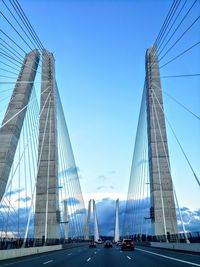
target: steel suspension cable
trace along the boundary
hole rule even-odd
[[[159,62],[163,60],[162,59],[175,47],[175,44],[176,46],[179,42],[186,34],[196,23],[200,18],[200,16],[198,16],[193,22],[179,37],[172,45],[159,60]]]
[[[193,74],[188,74],[174,75],[162,76],[159,78],[180,78],[189,77],[193,77],[200,76],[200,73],[197,73]]]
[[[163,93],[169,97],[171,99],[177,104],[183,108],[185,110],[195,117],[196,119],[200,120],[200,116],[197,115],[193,112],[180,102],[176,99],[167,93],[168,92],[163,91]]]
[[[172,18],[174,13],[174,9],[175,9],[178,3],[178,1],[176,0],[174,0],[166,17],[162,26],[161,27],[160,31],[155,41],[155,45],[157,46],[160,42],[162,39],[164,33],[165,33],[170,21],[171,21]],[[156,51],[152,51],[153,53]],[[180,1],[179,2],[180,4]]]
[[[180,27],[191,11],[195,4],[196,4],[197,0],[195,0],[190,7],[180,22],[170,37],[166,42],[159,54],[160,55],[167,45],[171,40]]]
[[[164,150],[165,156],[167,160],[168,169],[170,173],[170,174],[172,178],[172,174],[170,166],[169,158],[167,154],[166,149],[163,138],[163,134],[162,133],[160,124],[157,112],[155,109],[156,113],[156,118],[158,123],[159,129],[160,134]],[[179,206],[179,204],[175,188],[173,180],[172,179],[172,183],[173,191],[176,203],[177,203],[179,215],[181,220],[181,222],[184,233],[187,243],[189,242],[187,238],[187,237],[184,224],[183,221],[181,212]],[[177,230],[175,224],[174,227],[174,232],[178,231]],[[154,108],[155,106],[155,102],[153,98]],[[169,210],[171,210],[170,208],[172,207],[169,207]]]
[[[161,66],[160,69],[166,66],[177,59],[182,56],[189,51],[198,45],[200,45],[200,41],[198,41],[198,42],[194,44],[182,52],[176,56],[174,57],[170,60]]]
[[[165,116],[165,118],[175,138],[185,158],[195,178],[196,182],[197,182],[199,187],[200,187],[200,182],[190,162],[180,142],[172,126],[164,112],[164,111],[158,99],[157,100],[157,96],[155,95],[157,102],[158,103],[160,108]]]
[[[158,48],[158,50],[160,50],[164,42],[168,36],[171,30],[174,26],[176,22],[183,10],[188,0],[185,0],[185,1],[182,6],[174,20],[171,26],[163,39]],[[159,56],[161,52],[157,54],[159,55],[157,56]]]

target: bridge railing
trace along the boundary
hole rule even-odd
[[[174,235],[167,234],[167,237],[164,235],[157,236],[141,234],[136,234],[131,236],[132,239],[136,242],[167,242],[174,242],[185,243],[188,241],[191,243],[200,243],[200,232],[189,232],[185,234],[183,233],[181,233]]]
[[[57,245],[72,244],[88,242],[83,239],[78,239],[80,238],[73,239],[69,238],[68,240],[61,238],[63,239],[46,239],[48,240],[41,239],[37,239],[29,238],[25,240],[22,238],[17,239],[15,238],[0,238],[0,250],[12,249],[16,249],[33,247],[48,246]]]

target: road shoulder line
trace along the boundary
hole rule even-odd
[[[169,259],[180,262],[191,265],[195,266],[199,266],[200,267],[200,264],[195,263],[187,261],[186,261],[179,259],[178,259],[171,257],[161,254],[156,253],[149,251],[141,249],[135,248],[137,250],[147,253],[155,255],[161,257]]]

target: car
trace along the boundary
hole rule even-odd
[[[123,239],[121,247],[121,250],[134,250],[135,248],[135,246],[133,240],[129,239]]]
[[[94,242],[90,242],[89,244],[89,248],[96,248],[96,243]]]
[[[107,240],[104,245],[105,248],[112,248],[112,242],[109,240]]]
[[[121,240],[120,242],[119,240],[116,244],[116,246],[121,246],[122,244]]]

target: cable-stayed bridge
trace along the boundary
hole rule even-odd
[[[168,53],[183,40],[185,36],[199,20],[199,16],[187,27],[183,33],[179,33],[177,40],[170,43],[176,33],[183,25],[187,16],[193,8],[196,2],[194,1],[189,7],[185,15],[180,19],[180,15],[185,6],[185,3],[173,3],[156,40],[153,46],[146,51],[145,62],[145,79],[138,123],[130,178],[124,223],[123,234],[126,236],[133,236],[146,239],[148,235],[151,236],[149,240],[152,240],[152,236],[159,241],[169,242],[171,240],[184,240],[189,243],[187,231],[184,223],[179,201],[179,196],[176,192],[180,184],[175,184],[175,178],[171,167],[167,135],[167,131],[172,135],[174,142],[177,146],[179,151],[177,155],[182,158],[182,168],[187,165],[187,174],[190,182],[186,179],[180,179],[179,183],[193,184],[192,190],[189,184],[185,194],[186,199],[190,191],[199,190],[200,182],[197,165],[193,164],[181,141],[181,136],[178,136],[171,121],[166,113],[164,106],[164,101],[165,97],[171,100],[189,116],[191,120],[199,121],[199,116],[186,106],[161,88],[161,83],[166,79],[172,79],[171,87],[176,90],[176,79],[183,79],[187,77],[198,77],[200,73],[192,73],[192,62],[187,64],[190,64],[189,73],[182,74],[161,76],[162,69],[188,53],[199,45],[199,42],[194,43],[174,56],[164,63],[162,63]],[[181,168],[176,175],[178,177],[183,176]],[[185,124],[182,128],[183,135],[185,130]],[[177,12],[177,16],[173,18],[174,12]],[[181,20],[175,26],[176,20]],[[193,84],[198,87],[198,81]],[[186,85],[190,86],[190,80]],[[178,73],[178,68],[174,67]]]
[[[92,240],[101,243],[101,226],[98,222],[98,211],[94,200],[90,200],[86,211],[79,178],[79,171],[76,165],[59,93],[59,83],[56,79],[56,67],[54,55],[45,48],[17,0],[1,0],[0,51],[0,71],[0,193],[0,235],[1,245],[0,253],[17,249],[15,257],[20,256],[19,251],[25,253],[31,248],[34,255],[34,248],[41,248],[41,252],[67,247],[69,252],[66,260],[64,256],[60,257],[60,263],[56,263],[57,257],[52,260],[44,260],[43,264],[62,264],[68,260],[71,266],[81,266],[80,260],[83,254],[88,264],[96,264],[92,260],[91,252],[87,250],[87,241]],[[193,29],[198,26],[200,16],[196,16],[196,10],[199,6],[198,1],[174,1],[155,42],[146,52],[144,86],[139,117],[126,206],[122,226],[119,219],[120,201],[116,200],[115,217],[112,222],[114,231],[113,238],[115,243],[124,238],[133,239],[137,246],[136,255],[139,266],[155,263],[157,254],[178,264],[187,264],[199,266],[198,258],[178,256],[173,252],[161,252],[152,248],[144,249],[139,248],[140,245],[151,245],[151,242],[169,244],[178,244],[176,248],[180,249],[179,244],[183,243],[187,246],[180,246],[182,250],[200,252],[199,243],[199,232],[195,236],[187,230],[180,205],[176,184],[171,166],[170,147],[167,137],[170,129],[190,174],[191,182],[199,191],[200,182],[198,170],[183,146],[166,113],[164,95],[169,97],[173,102],[199,123],[199,115],[194,111],[163,90],[163,80],[187,79],[189,85],[191,79],[198,79],[199,73],[191,67],[189,73],[178,73],[162,76],[162,69],[199,48],[200,40],[194,38],[189,47],[185,47],[162,64],[164,58],[189,34],[192,41]],[[132,265],[132,257],[129,253],[121,257],[117,247],[113,248],[114,252],[106,255],[99,246],[95,252],[97,262],[106,267],[107,260],[110,266]],[[140,263],[143,259],[143,255],[155,257]],[[94,227],[91,231],[91,215],[92,207]],[[78,256],[72,259],[69,257],[74,254]],[[30,264],[38,266],[36,261]],[[160,266],[164,266],[165,262],[160,262]],[[193,64],[188,59],[186,64]],[[74,243],[78,248],[72,249]],[[12,261],[7,264],[16,264]]]
[[[1,159],[0,173],[1,225],[1,237],[23,239],[24,243],[28,238],[33,237],[40,243],[57,242],[65,231],[65,236],[83,239],[86,214],[76,166],[63,111],[55,76],[55,60],[53,54],[44,49],[39,39],[22,10],[18,2],[12,3],[3,2],[6,14],[0,13],[6,24],[1,30],[1,70],[7,74],[1,76],[1,124],[0,133],[1,145],[0,149]],[[12,16],[15,11],[14,24],[10,23],[6,16],[11,13]],[[10,25],[13,35],[9,34],[5,31]],[[14,38],[14,33],[20,38],[18,44]],[[24,42],[27,47],[28,53],[22,49]],[[16,29],[18,25],[22,31],[26,38]],[[32,46],[37,48],[32,50]]]

